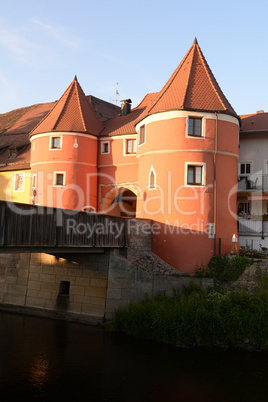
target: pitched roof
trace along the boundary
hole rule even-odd
[[[173,73],[156,98],[138,119],[136,123],[149,115],[160,112],[174,110],[192,110],[199,111],[220,112],[229,114],[237,117],[236,113],[222,92],[213,74],[208,65],[196,39],[193,44],[179,65]]]
[[[264,113],[263,111],[260,111],[254,114],[244,115],[240,115],[241,121],[241,130],[240,130],[243,134],[243,132],[264,131],[268,131],[268,113]]]
[[[135,122],[148,105],[152,102],[152,100],[156,97],[157,93],[150,93],[145,96],[138,106],[131,111],[131,112],[124,116],[120,114],[111,119],[104,123],[105,127],[101,134],[102,137],[107,136],[113,136],[129,134],[136,134]]]
[[[31,131],[30,136],[41,133],[62,131],[87,133],[89,134],[98,135],[104,126],[101,123],[85,95],[80,85],[75,76],[75,78],[64,93],[44,119]]]

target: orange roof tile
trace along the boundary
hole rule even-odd
[[[148,106],[144,112],[138,119],[136,123],[140,121],[148,115],[160,112],[172,110],[186,110],[222,112],[232,115],[237,116],[234,110],[222,92],[204,57],[196,39],[193,44],[181,62],[163,88],[153,102]]]
[[[156,97],[157,93],[150,93],[145,96],[137,107],[133,109],[130,113],[124,116],[120,114],[111,119],[104,123],[106,128],[101,132],[101,136],[113,136],[129,134],[136,134],[135,123],[139,116],[152,101]]]
[[[89,134],[98,135],[102,129],[103,126],[86,97],[80,85],[75,76],[75,78],[53,108],[41,122],[31,131],[30,136],[41,133],[48,132],[62,131],[87,133]]]

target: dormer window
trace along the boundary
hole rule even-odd
[[[61,141],[61,137],[51,137],[51,140],[50,149],[61,149],[62,147]]]
[[[9,148],[9,158],[16,158],[18,154],[18,152],[17,148],[13,147],[15,148]]]
[[[188,133],[187,133],[189,136],[200,137],[202,136],[202,118],[193,117],[189,117],[188,120]]]

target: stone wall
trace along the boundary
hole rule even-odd
[[[167,296],[173,296],[173,289],[177,289],[182,290],[184,286],[188,286],[190,282],[200,283],[200,279],[191,276],[187,277],[172,275],[157,275],[146,271],[119,257],[114,255],[110,255],[109,271],[107,293],[106,309],[105,318],[109,321],[115,308],[127,306],[132,302],[138,302],[145,298],[146,296],[151,297],[155,296],[161,292],[165,292]],[[206,286],[214,287],[213,279],[203,279],[202,282],[203,286],[208,287]]]
[[[40,253],[24,254],[0,254],[0,303],[6,306],[9,305],[21,306],[25,307],[79,315],[92,316],[101,319],[103,318],[105,309],[109,259],[109,252],[104,254],[69,254],[58,256]]]
[[[192,281],[199,283],[201,279],[190,277],[185,277],[170,275],[157,275],[143,269],[120,257],[116,250],[107,250],[103,254],[67,254],[59,256],[41,253],[23,254],[12,253],[6,254],[0,254],[0,304],[5,307],[12,306],[34,309],[35,312],[55,312],[85,320],[93,318],[99,322],[105,319],[110,319],[114,310],[121,306],[125,306],[132,302],[140,301],[146,296],[151,297],[165,291],[168,296],[172,296],[174,289],[181,289]],[[205,286],[213,286],[213,281],[208,279],[203,282]],[[66,283],[67,284],[68,296],[66,292]]]

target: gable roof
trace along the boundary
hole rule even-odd
[[[236,113],[222,92],[213,74],[208,65],[196,39],[193,44],[179,65],[175,70],[154,101],[146,109],[136,122],[137,123],[147,116],[156,113],[173,110],[187,110],[217,112],[226,113],[238,117]]]
[[[43,120],[31,131],[30,136],[46,132],[57,132],[61,131],[86,133],[94,135],[98,135],[102,131],[103,126],[86,97],[76,77],[74,79],[61,97]]]
[[[119,114],[113,118],[104,123],[105,127],[101,133],[101,137],[108,136],[115,136],[129,134],[136,134],[135,122],[141,114],[157,95],[159,93],[148,93],[142,100],[139,105],[135,108],[129,113],[127,115],[123,116]]]
[[[268,113],[264,113],[263,111],[259,111],[259,112],[252,114],[246,115],[242,115],[240,116],[241,120],[241,128],[240,133],[246,132],[263,131],[268,131]]]

